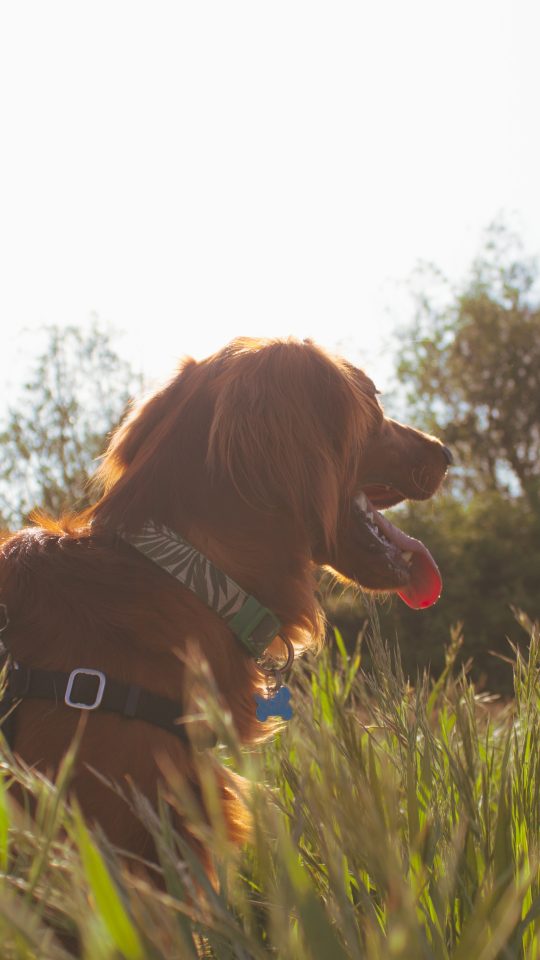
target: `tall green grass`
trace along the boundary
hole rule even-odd
[[[2,763],[0,783],[0,954],[2,958],[67,958],[78,951],[89,960],[183,958],[310,960],[390,960],[486,960],[540,957],[540,633],[522,617],[530,637],[527,656],[515,650],[515,701],[504,705],[476,695],[464,674],[455,677],[454,662],[461,641],[456,631],[448,647],[446,671],[436,684],[422,676],[411,686],[403,675],[398,658],[376,637],[369,642],[369,673],[362,670],[362,648],[349,655],[339,639],[317,659],[297,664],[293,698],[295,715],[270,744],[249,753],[240,751],[227,717],[214,708],[213,721],[220,726],[221,760],[247,778],[254,823],[253,841],[238,853],[229,846],[221,819],[212,764],[201,754],[201,770],[210,825],[201,816],[180,780],[172,785],[177,804],[190,814],[195,830],[215,853],[217,881],[212,885],[191,851],[172,828],[166,804],[153,811],[141,796],[132,801],[156,838],[163,877],[161,890],[127,867],[103,837],[88,828],[76,806],[66,801],[77,744],[73,745],[54,785],[6,757]],[[10,800],[10,788],[15,780],[35,803],[32,815]]]

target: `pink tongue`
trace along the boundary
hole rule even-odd
[[[409,583],[397,592],[401,599],[410,607],[416,609],[429,607],[437,601],[442,591],[442,579],[436,563],[427,549],[421,541],[410,537],[390,522],[385,516],[377,512],[377,524],[386,538],[392,542],[402,553],[411,551],[410,571],[411,575]]]

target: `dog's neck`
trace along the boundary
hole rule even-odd
[[[149,519],[137,534],[121,534],[125,540],[198,596],[204,603],[224,620],[252,657],[260,658],[274,638],[279,634],[281,626],[279,619],[253,596],[248,594],[232,579],[214,565],[212,561],[174,531],[165,526],[159,526]]]
[[[94,532],[121,530],[136,536],[150,518],[159,526],[165,526],[183,537],[222,571],[277,616],[284,626],[287,637],[300,649],[323,634],[323,620],[316,598],[315,566],[307,533],[295,519],[252,508],[241,499],[232,486],[225,484],[216,490],[201,464],[195,469],[196,459],[194,455],[191,467],[166,482],[162,476],[157,486],[159,497],[148,494],[151,484],[140,482],[137,474],[122,477],[90,511],[90,520]]]

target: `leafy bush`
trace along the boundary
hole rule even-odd
[[[438,603],[428,610],[414,611],[392,597],[377,606],[383,636],[394,642],[398,638],[405,673],[413,679],[427,667],[436,677],[444,667],[445,645],[451,629],[460,623],[464,638],[459,661],[471,663],[471,676],[480,688],[512,695],[512,669],[508,661],[511,651],[508,641],[521,644],[525,638],[514,617],[513,606],[525,610],[531,619],[540,619],[540,517],[524,498],[509,499],[502,494],[486,492],[464,502],[451,496],[437,498],[432,504],[407,504],[397,512],[397,523],[411,535],[426,543],[439,565],[443,579],[443,593]],[[325,601],[331,621],[342,630],[348,645],[352,644],[373,608],[358,591],[327,590]]]

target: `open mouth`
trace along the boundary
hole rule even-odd
[[[354,500],[356,521],[362,525],[362,539],[371,555],[386,567],[388,577],[393,589],[408,606],[417,609],[429,607],[438,600],[442,589],[442,580],[435,561],[422,542],[407,535],[378,511],[384,509],[403,501],[406,497],[393,487],[378,483],[366,485]]]

